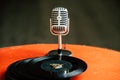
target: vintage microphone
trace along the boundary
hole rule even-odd
[[[69,23],[68,12],[66,8],[61,7],[57,7],[52,10],[52,15],[50,21],[50,30],[53,35],[57,35],[58,37],[58,50],[51,50],[48,54],[47,56],[31,58],[18,61],[13,63],[8,67],[6,72],[5,75],[5,80],[69,80],[74,76],[78,75],[85,71],[87,69],[87,65],[83,60],[70,56],[71,54],[71,52],[67,50],[63,50],[62,47],[62,35],[67,35],[69,31]]]
[[[59,47],[58,45],[59,49],[62,49],[62,35],[67,35],[69,32],[69,24],[68,11],[66,8],[60,7],[56,7],[58,8],[54,8],[52,11],[51,17],[50,20],[50,30],[53,35],[58,35],[58,39]]]
[[[68,10],[65,8],[61,7],[57,7],[53,9],[51,14],[50,23],[50,31],[53,35],[57,35],[58,37],[58,51],[59,59],[61,60],[63,53],[63,52],[66,53],[64,52],[68,53],[65,55],[71,55],[71,52],[67,50],[64,50],[62,53],[62,35],[67,35],[69,32],[69,25]],[[51,53],[52,52],[48,53],[51,54]],[[55,54],[55,51],[54,52]],[[53,55],[53,52],[52,53]]]

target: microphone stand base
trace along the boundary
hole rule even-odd
[[[72,52],[68,50],[63,50],[62,48],[62,55],[65,56],[72,56]],[[58,50],[53,50],[47,53],[49,54],[46,55],[50,56],[54,56],[58,55]]]

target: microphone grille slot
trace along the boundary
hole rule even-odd
[[[56,26],[58,27],[53,27],[53,31],[55,31],[60,32],[65,31],[65,27],[64,27]]]

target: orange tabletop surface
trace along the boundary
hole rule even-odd
[[[82,45],[78,45],[66,44],[66,49],[71,51],[72,52],[72,56],[81,59],[86,62],[88,67],[86,71],[79,75],[72,78],[70,79],[73,80],[120,80],[120,52],[108,49],[95,47]],[[52,50],[57,49],[57,44],[29,44],[27,45],[23,45],[15,46],[0,48],[0,80],[4,80],[4,76],[7,68],[10,64],[16,61],[23,59],[36,57],[45,56],[48,52]],[[64,45],[63,46],[64,48]]]

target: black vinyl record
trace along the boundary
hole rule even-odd
[[[40,57],[27,59],[21,60],[14,63],[9,66],[6,72],[5,76],[5,80],[67,80],[71,77],[75,76],[83,72],[87,69],[87,64],[82,60],[74,57],[68,56],[62,56],[62,60],[59,60],[59,56],[43,56],[45,57]]]

